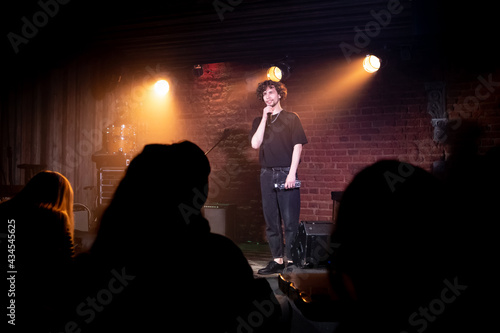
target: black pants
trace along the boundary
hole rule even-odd
[[[285,181],[290,168],[262,168],[260,176],[263,212],[266,223],[266,233],[270,248],[273,258],[283,258],[284,254],[291,261],[291,254],[292,244],[295,238],[299,223],[300,207],[300,188],[277,190],[273,184]],[[285,239],[283,239],[283,233],[282,220],[283,222]]]

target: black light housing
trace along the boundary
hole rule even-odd
[[[292,68],[291,67],[289,63],[285,61],[280,61],[273,64],[268,68],[267,73],[267,78],[270,80],[277,82],[285,80],[290,76]]]

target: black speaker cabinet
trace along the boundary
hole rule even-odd
[[[334,224],[329,221],[301,221],[299,225],[298,230],[292,249],[292,259],[295,265],[302,268],[317,268],[325,266],[332,251],[330,243],[330,236],[333,231]]]

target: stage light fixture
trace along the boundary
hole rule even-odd
[[[282,73],[281,69],[277,66],[273,66],[269,68],[267,72],[267,77],[268,79],[273,81],[278,82],[282,79]]]
[[[377,57],[373,55],[367,55],[363,61],[363,68],[369,73],[373,73],[379,70],[381,66],[381,60]]]
[[[154,90],[157,95],[161,97],[166,95],[169,91],[169,83],[165,80],[162,79],[157,81],[154,86]]]
[[[291,72],[291,67],[287,62],[283,61],[279,61],[278,63],[273,64],[268,68],[267,73],[267,77],[268,79],[276,82],[280,81],[285,80],[290,76]]]

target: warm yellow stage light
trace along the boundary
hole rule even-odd
[[[364,60],[363,63],[363,68],[369,73],[373,73],[379,70],[381,65],[380,59],[377,57],[373,55],[367,55]]]
[[[159,96],[164,96],[168,93],[169,89],[169,83],[165,80],[160,80],[156,82],[154,86],[155,93]]]
[[[276,66],[273,66],[269,68],[267,72],[267,77],[268,79],[273,81],[278,82],[282,79],[282,72],[280,68]]]

